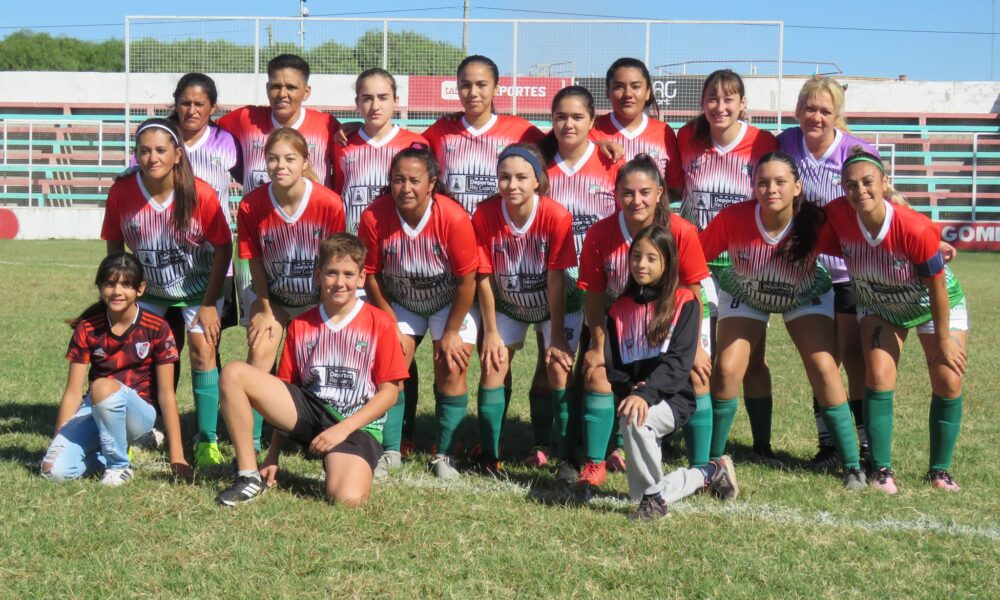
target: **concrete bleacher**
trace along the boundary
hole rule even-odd
[[[944,114],[856,113],[848,115],[848,125],[857,136],[876,144],[894,175],[894,184],[907,198],[913,206],[939,221],[1000,221],[1000,123],[995,114]],[[125,166],[128,154],[125,144],[125,120],[122,107],[89,105],[12,106],[0,104],[0,206],[101,206],[115,175]],[[166,113],[164,106],[132,107],[132,128],[145,118]],[[417,119],[414,110],[397,121],[403,126],[420,131],[432,121],[423,115]],[[665,115],[677,129],[691,116],[680,112]],[[330,112],[345,118],[353,114],[338,106]],[[783,120],[784,127],[794,126],[794,119],[787,115]],[[547,118],[539,117],[536,124],[548,128]],[[231,193],[237,200],[240,188],[234,183]]]

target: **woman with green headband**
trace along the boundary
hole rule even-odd
[[[864,421],[872,457],[871,487],[894,495],[898,490],[890,459],[893,423],[893,402],[899,359],[908,330],[915,327],[926,357],[932,390],[929,419],[930,433],[930,458],[927,479],[934,489],[953,491],[961,489],[948,472],[961,424],[963,399],[962,385],[967,359],[968,316],[964,294],[941,253],[939,228],[925,216],[891,200],[892,191],[880,159],[858,147],[844,163],[841,177],[845,195],[827,205],[828,224],[822,252],[843,258],[855,286],[866,373],[863,405]]]

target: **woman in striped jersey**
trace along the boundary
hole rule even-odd
[[[444,116],[424,132],[424,137],[429,141],[441,170],[441,178],[446,190],[472,215],[481,201],[497,193],[496,163],[500,153],[506,146],[516,143],[539,143],[543,136],[542,132],[521,117],[496,114],[493,102],[499,81],[499,70],[494,61],[482,55],[471,55],[462,60],[457,69],[458,92],[463,110],[462,117]]]
[[[725,207],[700,235],[706,257],[710,260],[727,251],[731,265],[718,272],[720,281],[716,361],[711,383],[713,405],[734,404],[752,355],[758,351],[771,313],[782,313],[786,328],[802,359],[810,383],[840,460],[845,469],[844,482],[847,489],[860,490],[866,486],[866,478],[860,467],[858,446],[851,414],[836,361],[836,336],[833,318],[833,296],[829,274],[818,264],[820,231],[825,219],[821,208],[804,200],[802,182],[793,158],[781,152],[771,152],[761,158],[755,169],[754,200]],[[722,458],[733,419],[733,412],[715,411],[713,424],[711,459]]]
[[[594,100],[587,88],[579,86],[568,86],[557,93],[552,104],[552,135],[545,138],[542,145],[542,152],[546,160],[549,188],[548,195],[569,210],[573,220],[574,246],[578,260],[585,233],[593,224],[615,212],[614,183],[618,165],[600,151],[588,137],[595,119]],[[567,438],[569,400],[564,390],[550,391],[544,359],[544,343],[539,339],[539,353],[529,395],[532,425],[534,432],[534,447],[524,463],[530,466],[540,466],[548,463],[553,417],[557,416],[560,459],[568,460],[571,453]],[[576,289],[577,272],[575,268],[567,271],[570,277],[566,284]]]
[[[761,156],[777,149],[777,142],[772,134],[752,126],[744,120],[746,104],[744,84],[739,75],[729,69],[712,72],[703,84],[701,99],[701,115],[678,131],[678,143],[685,180],[685,189],[681,209],[682,216],[703,230],[715,215],[727,206],[742,202],[753,195],[753,171]],[[780,465],[771,449],[770,432],[772,405],[770,373],[765,360],[766,335],[752,356],[747,375],[744,379],[745,402],[753,434],[753,452],[756,458],[770,464]],[[717,276],[704,281],[714,328],[718,313],[717,294]],[[735,401],[727,404],[713,404],[713,411],[734,415],[737,407]],[[713,268],[726,266],[725,256],[708,265]]]
[[[823,245],[824,252],[843,258],[855,286],[866,371],[863,408],[865,425],[873,462],[872,487],[893,495],[898,490],[891,464],[894,392],[899,358],[909,329],[915,328],[926,358],[932,390],[929,419],[930,435],[930,457],[927,478],[933,488],[952,491],[960,489],[948,473],[961,424],[963,407],[963,379],[967,358],[968,317],[964,292],[945,262],[939,244],[940,232],[936,225],[923,215],[890,200],[892,193],[880,158],[859,148],[844,161],[841,180],[846,195],[826,206],[830,231],[837,236]]]
[[[566,209],[547,196],[548,181],[540,154],[533,146],[518,144],[505,148],[498,159],[497,172],[500,194],[480,204],[472,218],[479,249],[477,285],[484,332],[481,352],[482,374],[478,396],[481,454],[480,467],[491,474],[500,471],[499,441],[506,408],[504,385],[514,352],[522,347],[528,329],[531,324],[543,334],[549,387],[557,394],[566,388],[582,323],[582,313],[578,295],[567,288],[565,271],[577,266],[572,234],[572,217]]]
[[[605,317],[608,308],[623,292],[628,281],[629,267],[629,248],[639,231],[657,224],[669,229],[676,248],[680,284],[690,290],[696,299],[702,299],[701,282],[710,275],[695,227],[672,212],[664,195],[664,183],[656,161],[645,155],[639,155],[624,165],[617,173],[615,191],[619,211],[593,225],[587,233],[581,250],[578,287],[586,291],[584,301],[590,344],[582,359],[584,438],[587,461],[578,480],[580,485],[599,486],[604,482],[609,464],[619,463],[624,471],[624,457],[619,445],[605,461],[610,436],[614,430],[615,399],[605,369]],[[711,368],[708,326],[703,321],[699,345],[691,372],[696,408],[684,429],[689,461],[693,467],[708,464],[708,447],[711,435],[711,409],[708,385]],[[576,472],[564,462],[559,468],[558,477],[566,482],[576,480]]]
[[[598,117],[590,136],[597,140],[611,140],[623,146],[625,160],[630,160],[639,154],[646,154],[654,159],[666,183],[670,200],[680,199],[684,186],[684,174],[681,167],[676,134],[670,126],[659,119],[659,107],[654,96],[652,82],[648,69],[642,61],[632,58],[618,58],[608,69],[606,75],[606,95],[612,106],[612,112]],[[649,116],[651,110],[657,118]]]
[[[249,261],[253,290],[256,298],[249,309],[250,317],[247,329],[248,363],[267,372],[273,370],[284,331],[289,321],[319,303],[319,291],[313,275],[316,254],[320,243],[334,233],[345,231],[344,203],[337,193],[319,184],[309,162],[307,141],[299,132],[290,128],[279,128],[270,133],[264,147],[269,182],[247,194],[239,204],[238,221],[239,257]]]
[[[217,191],[193,174],[177,127],[171,120],[156,118],[142,122],[136,133],[135,152],[140,171],[116,181],[109,192],[101,237],[106,240],[108,253],[122,252],[127,247],[139,258],[145,269],[148,287],[140,303],[144,310],[163,316],[170,307],[180,307],[185,325],[192,371],[192,381],[199,432],[199,441],[195,456],[195,467],[222,463],[216,443],[218,416],[218,375],[216,353],[221,327],[219,316],[222,302],[221,294],[232,251],[231,231],[220,207]]]
[[[777,138],[782,151],[794,158],[802,179],[803,195],[807,201],[823,206],[844,193],[840,184],[842,166],[853,147],[860,147],[878,157],[877,150],[862,140],[850,134],[845,121],[845,89],[835,80],[824,76],[806,80],[799,93],[795,114],[800,126],[786,129]],[[862,455],[867,452],[862,419],[862,401],[865,376],[859,325],[856,316],[856,300],[853,287],[842,259],[821,255],[821,262],[832,278],[834,293],[834,306],[837,335],[837,356],[847,374],[849,403],[862,446]],[[835,467],[837,458],[831,437],[825,426],[820,407],[814,398],[814,412],[819,440],[819,450],[809,464],[811,468],[819,470]]]
[[[472,224],[461,206],[443,194],[437,164],[431,151],[425,145],[415,145],[396,154],[389,167],[390,193],[379,197],[360,216],[359,235],[367,250],[365,264],[367,293],[370,302],[394,318],[407,363],[411,363],[418,344],[428,332],[433,342],[435,399],[438,424],[437,450],[430,464],[435,476],[447,479],[459,476],[454,460],[455,432],[467,412],[468,394],[466,370],[477,338],[477,322],[470,310],[473,302],[478,258]],[[382,477],[401,463],[400,442],[402,434],[404,398],[401,390],[394,408],[387,414],[383,440],[384,451],[375,474]]]

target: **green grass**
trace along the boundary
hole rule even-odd
[[[727,505],[701,495],[673,507],[673,517],[650,526],[628,523],[625,479],[612,475],[604,494],[585,502],[563,492],[547,470],[532,471],[511,465],[509,482],[469,475],[448,486],[428,475],[422,455],[386,484],[378,485],[368,506],[353,512],[321,500],[319,462],[294,454],[284,459],[280,487],[252,505],[232,510],[217,509],[211,499],[227,483],[225,475],[203,476],[193,485],[171,484],[162,453],[145,451],[137,456],[137,480],[125,488],[105,489],[93,480],[54,485],[37,477],[37,465],[48,443],[66,374],[64,355],[70,332],[64,322],[96,297],[91,281],[104,246],[97,242],[0,242],[0,319],[5,329],[0,348],[0,511],[0,597],[458,597],[672,597],[985,597],[1000,589],[1000,482],[995,473],[1000,432],[997,367],[1000,363],[1000,314],[992,303],[1000,296],[1000,268],[994,255],[962,253],[953,265],[969,296],[973,327],[963,429],[952,471],[965,490],[953,495],[933,492],[920,480],[926,468],[929,385],[919,346],[913,339],[904,354],[897,398],[894,461],[902,490],[898,497],[843,491],[837,479],[795,468],[779,472],[745,462],[750,430],[742,408],[730,442],[742,488],[741,499]],[[774,321],[768,345],[775,389],[774,447],[798,465],[813,453],[814,427],[805,376],[780,322]],[[511,459],[524,455],[530,443],[526,398],[533,345],[515,363],[515,399],[503,447]],[[423,377],[417,444],[426,451],[433,433],[430,377]],[[179,394],[186,437],[194,433],[187,366]],[[225,361],[243,355],[241,331],[227,330],[222,351]],[[463,444],[472,444],[474,407],[463,427]],[[680,451],[669,457],[675,468],[683,463]],[[421,366],[430,362],[426,347],[418,355]]]

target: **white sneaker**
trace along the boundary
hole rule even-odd
[[[134,477],[133,470],[129,467],[121,469],[106,469],[101,480],[101,484],[114,487],[122,486],[130,482]]]
[[[374,471],[374,480],[383,479],[389,476],[390,471],[397,469],[401,467],[401,452],[389,450],[384,451],[378,462]]]
[[[146,450],[155,450],[161,448],[163,445],[165,437],[163,432],[155,428],[140,436],[132,442],[131,446]]]
[[[460,477],[460,473],[452,464],[452,457],[441,454],[436,454],[430,463],[431,470],[436,477],[443,479],[456,479]]]

